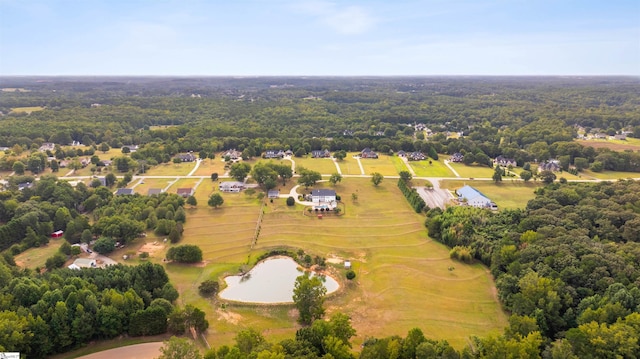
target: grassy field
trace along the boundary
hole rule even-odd
[[[225,162],[218,157],[214,159],[206,159],[201,161],[200,165],[194,174],[196,176],[209,176],[213,173],[218,173],[218,175],[222,175],[226,172],[225,168]]]
[[[431,160],[432,164],[429,164],[429,160],[425,160],[421,161],[410,161],[409,164],[414,170],[417,176],[422,177],[453,177],[454,175],[450,170],[443,162],[442,160],[437,161]]]
[[[362,175],[361,171],[357,161],[353,156],[359,153],[356,152],[351,152],[353,153],[348,153],[346,157],[342,161],[338,161],[340,167],[343,174],[350,175]]]
[[[476,178],[491,178],[495,170],[486,166],[472,165],[468,166],[462,163],[458,163],[448,162],[456,171],[461,177]]]
[[[582,172],[582,177],[589,180],[589,177],[605,180],[627,179],[630,178],[640,178],[640,173],[636,172],[626,172],[612,171],[594,172],[590,170],[586,170]]]
[[[634,138],[628,138],[625,140],[609,140],[603,139],[581,140],[576,141],[584,146],[588,146],[596,148],[608,148],[614,151],[618,151],[631,150],[635,151],[640,150],[640,139]]]
[[[319,172],[322,174],[332,174],[337,172],[337,169],[332,159],[328,158],[317,158],[305,157],[301,158],[295,157],[293,159],[296,164],[296,168],[303,167],[307,169]]]
[[[377,172],[385,176],[397,176],[399,172],[391,156],[380,154],[378,159],[360,159],[360,160],[365,171],[365,174],[369,175],[375,172]]]
[[[38,106],[34,106],[30,107],[19,107],[13,108],[12,107],[11,112],[18,113],[22,112],[30,114],[32,112],[37,111],[41,111],[45,109],[44,107]]]
[[[440,181],[441,188],[448,189],[453,191],[467,185],[474,187],[497,204],[500,209],[509,208],[524,208],[528,201],[535,197],[534,190],[543,185],[539,182],[535,183],[531,180],[528,184],[522,181],[511,181],[505,177],[502,182],[497,184],[492,181],[449,180]]]
[[[205,266],[167,265],[167,271],[180,293],[182,302],[195,304],[206,310],[210,326],[207,339],[214,346],[231,343],[238,329],[253,327],[261,331],[273,341],[293,336],[298,326],[291,306],[261,306],[230,304],[223,307],[220,302],[202,299],[197,293],[197,286],[203,280],[237,272],[264,251],[280,247],[301,248],[313,255],[353,259],[358,276],[354,283],[344,283],[343,272],[337,264],[334,269],[344,288],[328,298],[326,305],[329,314],[340,310],[351,316],[358,335],[355,339],[356,348],[367,336],[405,335],[412,327],[421,327],[428,337],[448,340],[458,348],[465,346],[468,335],[481,335],[501,331],[506,324],[506,317],[500,308],[490,276],[485,268],[479,265],[467,265],[450,261],[446,247],[427,238],[422,216],[412,212],[392,180],[374,187],[369,180],[349,178],[334,187],[346,202],[344,215],[338,217],[329,215],[322,219],[304,215],[302,206],[287,207],[283,198],[266,203],[259,238],[253,251],[251,245],[262,206],[257,194],[224,193],[225,204],[217,209],[206,207],[206,201],[218,182],[203,181],[196,194],[199,203],[196,209],[187,209],[188,217],[182,243],[196,244],[203,249]],[[350,193],[358,193],[358,199],[354,204]],[[317,188],[330,185],[322,183]]]
[[[195,167],[196,163],[194,162],[185,162],[177,164],[170,162],[168,163],[164,163],[153,167],[146,171],[145,175],[152,176],[183,176],[188,174]]]
[[[37,267],[43,268],[47,259],[55,254],[63,243],[61,239],[51,239],[47,245],[39,247],[34,248],[30,248],[23,252],[15,256],[15,260],[18,265],[22,267],[27,268],[33,269]]]
[[[135,192],[143,195],[147,195],[149,189],[154,188],[164,189],[174,180],[170,179],[157,179],[147,178],[142,183],[135,187]],[[132,180],[131,185],[138,183],[138,180]]]

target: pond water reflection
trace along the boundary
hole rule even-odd
[[[230,276],[225,278],[227,286],[219,295],[222,299],[244,302],[259,303],[293,303],[292,297],[296,278],[304,273],[298,267],[298,265],[294,260],[288,257],[274,257],[265,260],[259,263],[250,271],[244,276]],[[334,292],[339,288],[339,284],[331,276],[326,276],[324,284],[327,289],[327,294]]]

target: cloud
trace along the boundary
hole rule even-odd
[[[324,1],[311,0],[294,4],[293,8],[299,12],[310,15],[315,18],[320,23],[328,27],[337,33],[350,35],[357,34],[361,34],[366,32],[374,27],[377,21],[367,10],[361,6],[354,5],[342,7],[332,2]]]

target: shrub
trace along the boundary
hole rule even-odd
[[[217,281],[211,280],[204,280],[199,286],[199,293],[204,297],[209,297],[217,293],[219,289],[219,284]]]
[[[202,261],[202,250],[198,246],[192,245],[180,245],[175,247],[171,247],[168,251],[166,257],[169,261],[170,260],[183,263],[194,263]]]
[[[456,246],[451,249],[450,254],[450,258],[453,259],[461,261],[466,263],[470,263],[473,261],[473,257],[471,248],[464,246]]]
[[[293,206],[295,203],[295,199],[291,196],[287,198],[286,202],[287,206]]]
[[[348,280],[352,280],[356,277],[356,273],[352,270],[348,270],[346,273],[346,277]]]

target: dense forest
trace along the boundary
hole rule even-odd
[[[577,127],[613,134],[624,132],[640,138],[640,84],[636,78],[288,78],[233,79],[229,78],[145,78],[0,78],[0,87],[24,89],[24,91],[2,92],[0,98],[0,146],[30,148],[47,141],[62,145],[77,141],[87,145],[106,143],[113,148],[127,144],[156,144],[151,153],[136,155],[140,158],[164,163],[177,152],[194,151],[207,155],[219,150],[236,148],[250,156],[256,156],[268,149],[289,149],[302,154],[319,149],[360,151],[367,146],[381,152],[421,150],[426,153],[433,149],[439,153],[471,153],[493,158],[499,155],[517,159],[518,164],[569,155],[569,165],[577,157],[611,170],[640,171],[640,160],[637,153],[621,153],[587,147],[571,142],[576,136]],[[414,124],[425,124],[435,134],[424,141],[424,133],[415,131]],[[42,111],[12,113],[12,108],[42,106]],[[448,138],[446,133],[463,133],[464,139]],[[12,159],[5,158],[0,168],[10,168]]]
[[[426,223],[430,236],[450,246],[465,250],[490,267],[495,278],[501,302],[511,314],[510,323],[518,322],[524,339],[529,333],[538,332],[545,338],[540,347],[551,353],[558,351],[575,354],[578,358],[601,357],[637,357],[640,353],[640,230],[640,183],[633,181],[552,184],[538,190],[536,198],[530,201],[525,210],[505,210],[498,213],[473,208],[453,207],[444,211],[430,210]]]

